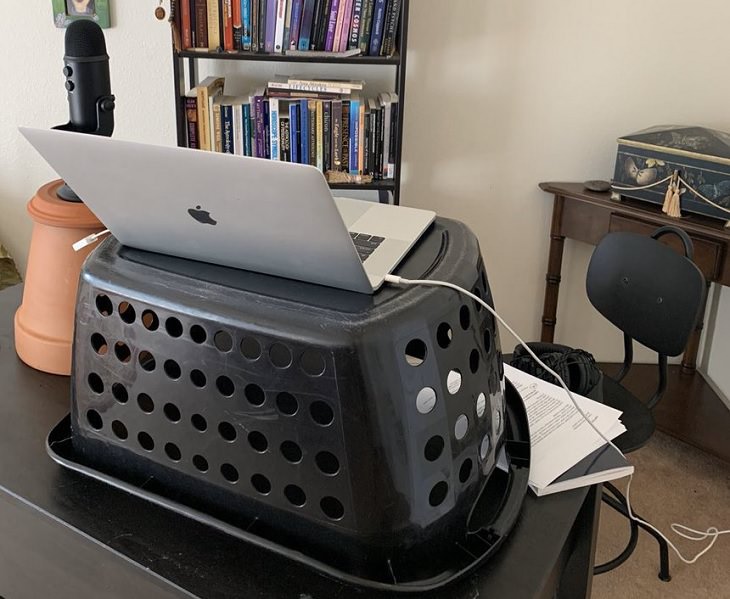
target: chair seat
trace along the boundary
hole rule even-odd
[[[628,453],[638,449],[645,445],[655,430],[655,423],[651,412],[643,402],[617,382],[604,374],[603,379],[603,403],[622,412],[621,420],[627,431],[613,440],[616,445],[623,453]]]

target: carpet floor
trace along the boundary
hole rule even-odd
[[[676,522],[702,531],[714,525],[721,530],[730,529],[730,465],[669,436],[657,432],[646,446],[627,457],[636,468],[631,489],[631,502],[634,509],[668,537],[686,557],[693,557],[708,543],[683,540],[671,531],[670,524]],[[644,599],[648,598],[677,599],[730,599],[730,534],[720,536],[711,550],[692,565],[685,564],[670,550],[670,582],[661,582],[658,577],[658,546],[652,537],[640,530],[639,542],[633,556],[619,568],[593,578],[593,599]],[[629,536],[627,520],[602,503],[596,558],[596,563],[602,563],[615,556],[624,548]],[[625,494],[626,478],[614,483]]]

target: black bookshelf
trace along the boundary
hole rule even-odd
[[[339,64],[352,65],[355,78],[357,65],[377,65],[394,70],[394,85],[392,90],[398,95],[398,115],[394,179],[374,181],[366,184],[342,183],[329,183],[332,190],[369,190],[378,191],[380,202],[387,203],[399,204],[400,193],[403,130],[405,99],[406,65],[409,0],[402,0],[400,22],[396,46],[398,51],[391,56],[356,56],[346,57],[319,55],[309,56],[247,52],[181,50],[176,47],[177,32],[173,32],[173,56],[175,111],[177,128],[177,142],[179,146],[186,146],[186,127],[183,100],[185,93],[199,82],[197,77],[199,60],[214,60],[320,64],[324,65]],[[185,66],[187,60],[187,77]]]

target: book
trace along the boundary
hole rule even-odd
[[[195,88],[188,91],[183,99],[186,118],[187,144],[187,147],[197,149],[201,146],[199,145],[198,122],[197,99],[197,92]]]
[[[321,171],[323,170],[324,160],[323,120],[323,100],[315,100],[315,107],[316,112],[315,116],[316,136],[316,159],[315,166]]]
[[[225,97],[221,97],[220,109],[221,115],[221,147],[220,151],[224,153],[235,154],[235,143],[233,105],[229,104],[227,99]]]
[[[263,99],[263,116],[264,132],[263,139],[264,153],[263,157],[270,159],[271,157],[271,137],[270,106],[268,97]]]
[[[195,26],[194,30],[195,36],[195,47],[199,49],[208,49],[207,3],[207,0],[195,0],[194,12]]]
[[[240,0],[241,4],[242,29],[241,40],[241,46],[244,51],[251,51],[252,33],[251,27],[252,25],[251,14],[252,4],[251,0]]]
[[[207,23],[208,45],[208,50],[216,51],[221,46],[220,31],[220,19],[221,13],[218,0],[207,0]]]
[[[265,23],[264,29],[265,33],[264,40],[264,52],[269,53],[274,53],[275,36],[277,24],[277,7],[281,0],[266,0]]]
[[[288,116],[280,115],[279,120],[279,130],[280,152],[280,160],[288,162],[291,162],[290,145],[290,124]]]
[[[335,25],[333,44],[331,50],[334,51],[339,51],[340,47],[342,31],[344,25],[345,15],[347,0],[339,0],[338,10]]]
[[[308,121],[309,129],[309,164],[316,167],[317,161],[317,130],[316,107],[316,100],[308,100],[307,103]]]
[[[268,98],[269,112],[269,131],[270,149],[269,156],[271,160],[280,160],[280,141],[279,137],[280,129],[279,100],[275,98]]]
[[[287,55],[307,57],[314,59],[325,57],[333,58],[334,57],[344,58],[361,55],[362,51],[358,49],[347,50],[342,52],[329,52],[317,50],[300,50],[289,50],[285,52]]]
[[[290,27],[289,32],[288,45],[286,49],[287,53],[297,49],[302,18],[304,0],[292,0],[292,10]]]
[[[373,176],[375,180],[382,180],[382,167],[383,145],[384,117],[384,107],[379,106],[376,113],[376,121],[375,142],[374,153]]]
[[[343,18],[341,33],[338,46],[335,49],[340,52],[348,51],[349,36],[350,32],[353,8],[353,0],[345,0],[345,4]]]
[[[296,85],[319,86],[324,88],[329,87],[332,89],[320,89],[315,91],[322,91],[334,93],[347,93],[347,90],[362,90],[364,87],[364,81],[360,80],[336,79],[319,79],[293,75],[286,78],[286,81],[291,85]],[[346,91],[334,91],[340,89]]]
[[[383,109],[382,153],[380,169],[381,177],[384,179],[388,178],[388,163],[391,135],[390,137],[391,123],[391,99],[389,93],[381,93],[379,96],[379,101]]]
[[[299,140],[300,130],[299,117],[300,105],[298,101],[294,101],[289,104],[289,122],[290,144],[291,162],[296,163],[300,163],[300,144]]]
[[[290,79],[285,81],[283,78],[275,78],[266,83],[269,90],[278,90],[335,95],[349,95],[353,89],[336,81],[294,80]]]
[[[323,163],[323,172],[326,172],[331,169],[332,155],[331,111],[331,101],[323,101]]]
[[[374,166],[375,162],[377,127],[377,118],[378,110],[376,102],[373,98],[369,98],[368,101],[369,119],[368,140],[367,166],[366,169],[367,173],[374,177],[375,175],[375,170]]]
[[[357,166],[357,174],[364,174],[365,146],[365,126],[366,104],[365,100],[360,100],[359,104],[358,121],[358,141]],[[394,142],[392,146],[396,146]]]
[[[251,107],[250,103],[242,104],[242,110],[243,146],[243,154],[246,156],[253,156],[252,141],[251,112]]]
[[[349,167],[349,154],[350,132],[350,100],[343,100],[342,103],[341,144],[341,171],[348,171]]]
[[[182,0],[180,5],[181,25],[181,29],[182,49],[191,49],[194,45],[192,39],[191,4],[189,0]]]
[[[266,40],[267,16],[267,10],[268,2],[276,0],[258,0],[258,46],[256,51],[261,52],[265,52]]]
[[[300,32],[298,44],[298,50],[303,51],[309,50],[311,32],[312,28],[314,5],[315,0],[304,0],[302,12],[302,18],[300,28]]]
[[[342,170],[342,100],[334,100],[331,102],[332,122],[332,170],[338,171]]]
[[[284,0],[286,4],[285,18],[283,34],[282,47],[282,52],[286,49],[290,49],[290,38],[291,24],[293,5],[293,0]]]
[[[276,0],[276,9],[275,24],[273,42],[273,52],[280,53],[284,50],[284,35],[287,7],[287,0]]]
[[[398,97],[396,93],[390,92],[390,110],[391,114],[390,119],[389,139],[387,161],[387,170],[385,178],[392,179],[395,177],[395,168],[398,132],[399,106]]]
[[[308,100],[299,100],[300,140],[301,153],[300,160],[301,164],[310,164],[310,147],[309,142],[310,136],[309,123]]]
[[[339,10],[340,0],[331,0],[329,15],[327,17],[327,29],[324,50],[328,52],[333,51],[333,47],[338,14]]]
[[[223,35],[222,46],[225,51],[234,51],[235,49],[234,45],[233,24],[232,0],[221,0],[221,7],[222,11],[221,15],[223,23]],[[236,0],[237,3],[240,0]]]
[[[350,101],[349,118],[349,151],[348,162],[345,170],[349,170],[350,174],[354,175],[358,174],[358,156],[360,144],[359,127],[359,118],[360,100],[358,96],[353,96]]]
[[[398,25],[401,9],[401,0],[389,0],[383,28],[383,37],[380,54],[384,56],[391,56],[395,51],[395,45]]]
[[[362,145],[363,149],[361,173],[365,175],[370,174],[369,165],[371,134],[371,120],[372,116],[370,108],[369,100],[364,103],[364,123],[362,139]]]
[[[505,375],[520,393],[526,410],[530,432],[531,456],[529,486],[539,496],[627,476],[633,472],[633,468],[622,455],[608,445],[585,420],[563,389],[505,364]],[[622,412],[574,393],[577,402],[596,427],[610,440],[625,432],[626,428],[619,420]]]
[[[326,26],[322,29],[323,12],[329,10],[326,6],[326,0],[314,0],[314,6],[311,30],[311,35],[308,49],[314,51],[324,51],[324,38],[326,31]]]
[[[213,76],[206,77],[196,88],[197,92],[198,124],[200,149],[207,150],[211,150],[211,128],[212,124],[210,103],[216,95],[223,93],[224,78]]]
[[[387,0],[375,0],[373,12],[369,46],[369,55],[374,56],[380,55],[380,50],[381,48]]]
[[[372,18],[375,0],[363,0],[363,4],[360,31],[358,41],[358,46],[363,54],[367,54],[369,50],[370,35],[372,23]]]
[[[251,6],[250,12],[251,40],[251,45],[250,50],[256,53],[259,49],[259,36],[258,32],[259,26],[259,10],[260,0],[250,0]]]
[[[265,117],[263,89],[255,91],[253,100],[255,128],[253,135],[255,140],[255,156],[261,158],[266,158],[265,145],[264,139],[265,135]]]
[[[243,49],[243,42],[242,44],[243,32],[242,0],[232,0],[232,10],[233,32],[233,41],[234,49],[238,51]]]
[[[359,48],[359,42],[362,19],[363,4],[364,0],[354,0],[353,5],[353,10],[351,20],[351,26],[349,34],[347,49],[352,50]]]

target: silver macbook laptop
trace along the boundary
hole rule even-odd
[[[433,221],[435,212],[333,197],[322,172],[311,166],[181,148],[147,145],[80,133],[20,128],[21,132],[121,243],[132,247],[366,293],[373,293]]]

